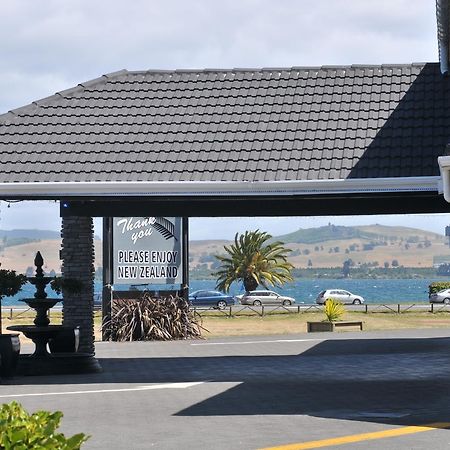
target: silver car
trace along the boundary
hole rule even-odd
[[[256,290],[245,293],[240,300],[241,304],[258,306],[265,305],[280,305],[289,306],[295,303],[295,299],[291,297],[283,296],[272,291],[264,290]]]
[[[430,303],[437,303],[450,304],[450,289],[445,289],[440,291],[429,295],[429,299]]]
[[[333,299],[345,304],[356,304],[356,305],[364,303],[364,299],[362,296],[353,294],[348,291],[340,289],[331,289],[327,290],[321,291],[316,299],[316,304],[323,304],[329,299]]]

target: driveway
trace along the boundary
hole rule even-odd
[[[30,411],[38,409],[61,410],[64,414],[61,430],[68,434],[83,432],[92,436],[83,449],[252,449],[276,447],[281,449],[288,444],[298,444],[287,448],[404,449],[449,449],[450,443],[450,373],[450,329],[391,332],[354,332],[166,342],[96,343],[97,356],[104,370],[99,374],[12,378],[0,386],[1,403],[18,400]]]

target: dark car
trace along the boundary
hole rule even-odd
[[[228,295],[218,291],[204,290],[200,290],[194,292],[189,295],[189,300],[192,306],[198,306],[215,307],[219,309],[223,309],[227,307],[235,304],[235,300],[233,296]]]

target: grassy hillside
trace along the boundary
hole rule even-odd
[[[359,239],[374,240],[378,238],[376,234],[372,232],[360,229],[359,227],[354,227],[338,226],[330,224],[331,225],[316,228],[300,229],[294,232],[285,235],[277,236],[276,239],[286,243],[301,243],[310,244],[321,243],[327,241],[331,241],[351,239]]]
[[[435,233],[408,227],[398,227],[379,225],[358,226],[352,227],[329,224],[329,225],[316,228],[300,229],[295,232],[275,237],[276,239],[288,243],[300,243],[309,244],[322,243],[328,241],[359,239],[369,241],[383,242],[383,241],[407,239],[425,240],[426,239],[432,240],[443,239],[443,236]]]
[[[36,242],[32,242],[14,246],[3,248],[0,253],[0,259],[1,267],[7,269],[13,269],[19,272],[25,273],[26,269],[33,265],[34,258],[37,251],[40,251],[44,259],[45,264],[44,269],[47,273],[54,269],[56,273],[60,273],[61,261],[59,258],[59,252],[61,248],[61,239],[46,239]],[[95,262],[95,268],[101,267],[101,241],[94,241],[96,261]]]

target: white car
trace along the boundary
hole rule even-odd
[[[450,304],[450,289],[445,289],[440,291],[429,295],[429,299],[430,303],[437,303]]]
[[[329,299],[333,299],[342,303],[347,304],[353,304],[358,305],[364,303],[365,300],[362,296],[353,294],[348,291],[340,289],[331,289],[322,291],[321,291],[316,299],[316,304],[323,304]]]
[[[272,291],[262,290],[256,290],[245,293],[240,299],[241,304],[258,306],[265,305],[280,305],[289,306],[295,303],[295,299],[291,297],[283,296]]]

